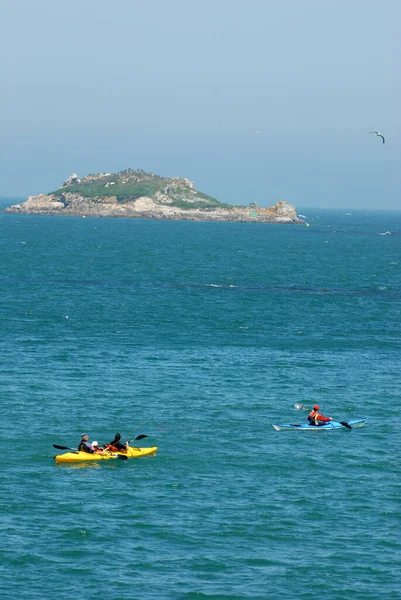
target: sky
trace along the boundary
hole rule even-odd
[[[0,0],[0,197],[21,198],[57,189],[72,172],[82,177],[88,174],[135,168],[169,177],[186,177],[195,182],[196,189],[230,204],[271,206],[281,199],[298,207],[381,209],[401,210],[401,67],[401,0],[112,0]],[[371,133],[372,129],[384,133],[386,143]]]

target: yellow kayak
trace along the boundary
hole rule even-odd
[[[158,447],[146,447],[142,448],[132,447],[128,447],[128,452],[113,452],[106,450],[102,453],[92,453],[94,454],[79,451],[73,452],[68,452],[54,456],[57,463],[66,463],[88,461],[94,461],[116,459],[120,457],[124,458],[138,458],[143,456],[156,454]]]

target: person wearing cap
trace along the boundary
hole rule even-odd
[[[125,443],[125,444],[121,442],[121,435],[118,433],[116,433],[114,438],[112,442],[110,442],[110,444],[105,445],[106,447],[111,446],[116,450],[121,452],[122,451],[126,451],[128,448],[128,442]]]
[[[89,442],[89,437],[87,433],[83,433],[81,436],[81,440],[79,445],[78,448],[79,451],[84,452],[90,453],[94,453],[94,450],[92,446]]]
[[[332,417],[326,417],[319,412],[320,408],[318,404],[314,405],[312,411],[309,413],[308,418],[309,424],[315,426],[322,426],[326,424],[328,422],[332,421]]]

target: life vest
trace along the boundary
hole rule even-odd
[[[310,424],[310,425],[317,426],[318,426],[318,422],[317,417],[319,413],[318,412],[313,410],[308,416],[308,420]]]
[[[114,446],[110,444],[104,444],[104,447],[109,450],[113,452],[119,452],[118,448],[117,448]]]

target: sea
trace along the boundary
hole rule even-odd
[[[401,413],[401,212],[300,208],[307,225],[218,223],[0,214],[0,347],[1,449],[0,590],[3,597],[35,599],[136,600],[399,600],[401,596]],[[135,459],[57,465],[53,444],[76,448],[83,432],[101,444],[110,442],[118,431],[124,440],[147,435],[138,444],[158,447],[157,455]],[[272,424],[305,423],[308,413],[293,406],[298,402],[309,408],[318,402],[322,413],[338,421],[371,416],[364,428],[332,431],[276,431]],[[13,204],[3,197],[2,207]]]

